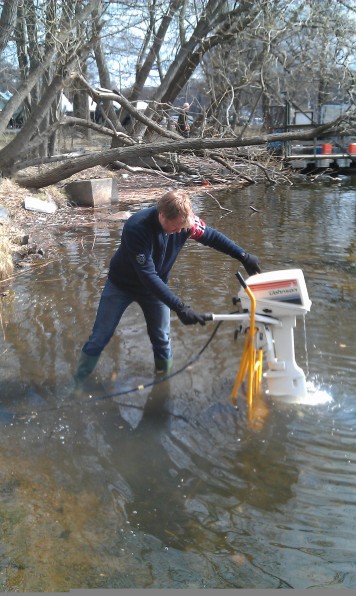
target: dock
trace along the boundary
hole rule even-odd
[[[298,151],[292,151],[283,157],[284,161],[287,162],[290,167],[301,171],[301,173],[309,173],[328,169],[331,173],[347,175],[356,175],[356,154],[348,152],[339,152],[321,153],[314,151],[310,151],[311,147],[309,146],[298,147]]]

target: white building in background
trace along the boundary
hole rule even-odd
[[[134,107],[138,110],[140,111],[144,111],[148,107],[148,103],[143,101],[136,101],[138,102],[133,102]],[[96,107],[97,107],[97,103],[90,97],[89,98],[89,109],[90,113],[95,113]],[[120,105],[117,101],[112,101],[113,105],[116,110],[119,110],[121,106]]]
[[[68,113],[72,113],[73,111],[73,105],[64,94],[62,91],[60,98],[59,108],[61,112],[65,114]]]

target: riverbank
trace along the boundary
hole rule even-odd
[[[74,180],[112,177],[116,180],[118,191],[118,203],[112,207],[90,208],[74,206],[65,192],[65,186],[71,179],[66,180],[59,184],[35,191],[24,188],[9,179],[2,179],[0,183],[0,281],[7,281],[18,268],[27,267],[47,259],[55,258],[58,240],[58,229],[77,228],[79,233],[81,227],[94,224],[99,225],[101,221],[107,226],[110,221],[114,225],[130,216],[130,206],[154,201],[168,188],[185,187],[190,193],[207,192],[215,187],[234,186],[240,188],[246,185],[246,181],[233,179],[220,178],[216,184],[203,180],[190,179],[186,177],[174,178],[161,172],[144,172],[112,171],[102,167],[96,167],[75,175]],[[25,200],[28,196],[54,202],[57,210],[53,213],[32,211],[25,208]]]

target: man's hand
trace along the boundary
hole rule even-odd
[[[257,273],[261,273],[261,270],[259,265],[258,258],[255,256],[246,252],[244,257],[242,261],[241,261],[245,269],[249,276],[253,275]]]
[[[176,311],[179,318],[181,322],[185,325],[192,325],[198,323],[201,325],[205,325],[205,319],[203,315],[194,311],[190,306],[183,305],[180,309]]]

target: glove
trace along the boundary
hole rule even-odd
[[[181,322],[185,325],[192,325],[198,323],[201,325],[205,325],[205,319],[203,315],[194,311],[190,306],[183,305],[180,309],[176,311],[179,318]]]
[[[245,269],[249,276],[253,275],[257,273],[261,273],[261,270],[259,265],[258,258],[255,256],[246,252],[242,260],[241,261]]]

